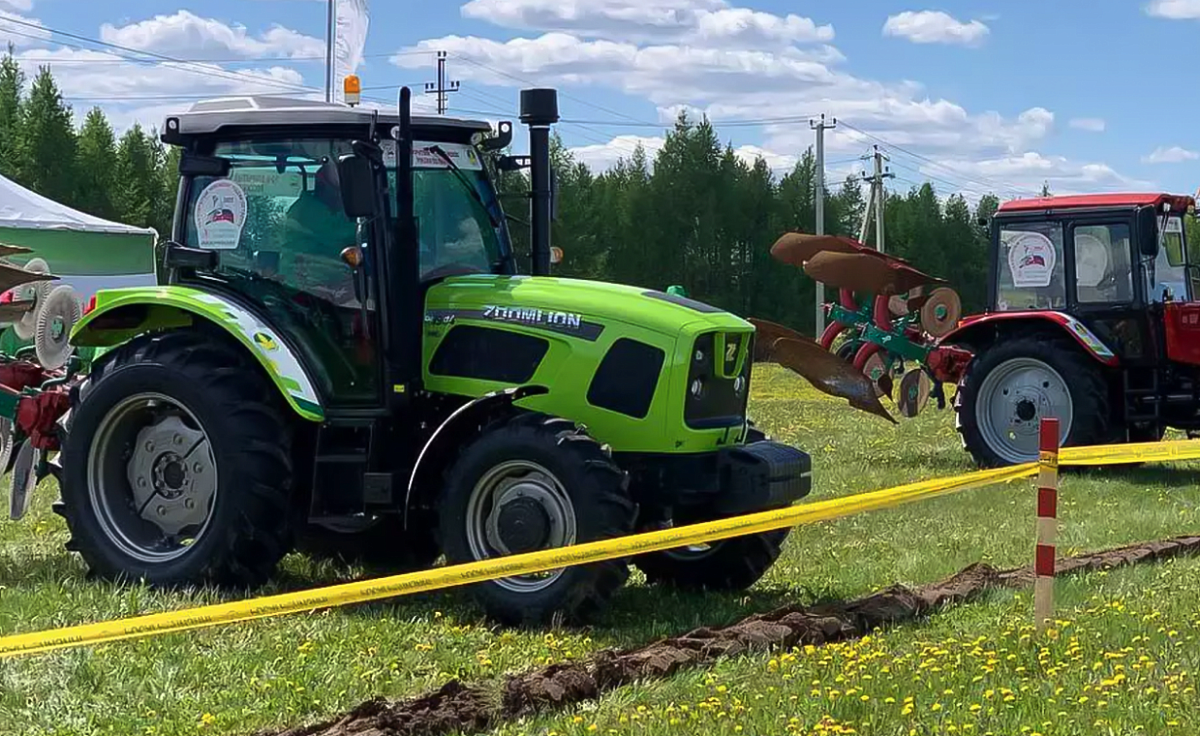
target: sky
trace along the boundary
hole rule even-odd
[[[824,114],[837,125],[826,133],[827,176],[833,184],[867,165],[861,159],[877,145],[887,154],[893,190],[931,180],[941,195],[1028,197],[1047,183],[1054,193],[1149,190],[1195,193],[1200,183],[1200,137],[1195,133],[1189,50],[1200,36],[1200,0],[988,0],[931,4],[916,0],[490,0],[370,0],[370,27],[360,73],[367,105],[394,106],[399,85],[410,85],[420,111],[435,103],[423,86],[436,78],[436,53],[446,51],[448,78],[461,84],[449,97],[449,114],[490,120],[516,119],[520,88],[556,86],[562,119],[556,129],[577,157],[599,171],[630,155],[639,141],[652,153],[680,111],[710,117],[720,138],[750,162],[760,155],[782,175],[816,139],[810,121]],[[320,95],[324,85],[326,0],[20,0],[0,0],[0,29],[32,77],[40,64],[50,64],[79,122],[90,107],[100,105],[120,131],[136,121],[150,127],[200,97],[251,93]]]

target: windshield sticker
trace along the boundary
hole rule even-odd
[[[199,247],[205,249],[224,250],[237,248],[246,218],[247,206],[246,195],[239,185],[230,179],[221,179],[210,184],[201,192],[196,204],[194,216]]]
[[[1169,233],[1182,233],[1183,231],[1182,219],[1178,217],[1171,217],[1167,219],[1164,232]]]
[[[413,147],[413,155],[412,159],[414,168],[429,169],[449,169],[445,160],[430,149],[435,145],[442,149],[458,168],[465,171],[483,171],[483,162],[474,147],[470,145],[441,142],[435,143],[424,141],[415,141]],[[384,139],[381,143],[386,167],[394,167],[396,162],[396,141]]]
[[[231,174],[231,179],[249,196],[256,196],[287,198],[297,198],[304,190],[304,178],[299,171],[286,171],[281,174],[273,170],[253,170],[245,168],[234,168]]]
[[[1008,261],[1013,280],[1013,286],[1019,288],[1041,288],[1049,286],[1056,262],[1056,250],[1049,238],[1037,232],[1022,232],[1009,242]]]

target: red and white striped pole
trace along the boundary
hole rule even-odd
[[[1056,546],[1059,434],[1059,420],[1055,418],[1043,418],[1040,424],[1038,492],[1037,497],[1037,512],[1034,603],[1035,625],[1038,632],[1043,632],[1054,619],[1054,587]]]

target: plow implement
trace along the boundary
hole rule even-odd
[[[11,262],[10,256],[30,254],[32,250],[19,246],[0,244],[0,329],[11,328],[17,339],[25,343],[11,353],[0,353],[0,474],[12,473],[7,484],[9,517],[15,521],[25,516],[36,484],[52,471],[47,456],[59,449],[58,422],[69,406],[68,389],[79,368],[79,360],[69,340],[72,327],[81,319],[83,306],[74,287],[54,283],[60,278],[50,273],[44,260],[34,257],[21,266]]]
[[[896,422],[879,399],[887,395],[904,418],[916,417],[933,397],[941,409],[946,405],[943,383],[957,381],[972,353],[937,343],[954,329],[962,315],[961,299],[943,279],[924,273],[899,257],[882,254],[852,239],[840,236],[786,233],[770,248],[773,259],[799,268],[816,281],[838,289],[838,299],[824,306],[830,323],[816,341],[784,326],[758,319],[750,319],[759,332],[757,360],[777,363],[804,377],[818,389],[830,395],[846,399],[854,407],[890,421]]]

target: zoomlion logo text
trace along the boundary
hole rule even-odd
[[[492,306],[486,306],[483,311],[483,318],[500,321],[542,326],[565,327],[572,329],[579,329],[582,324],[582,315],[558,311],[549,311],[536,308],[523,308]]]

